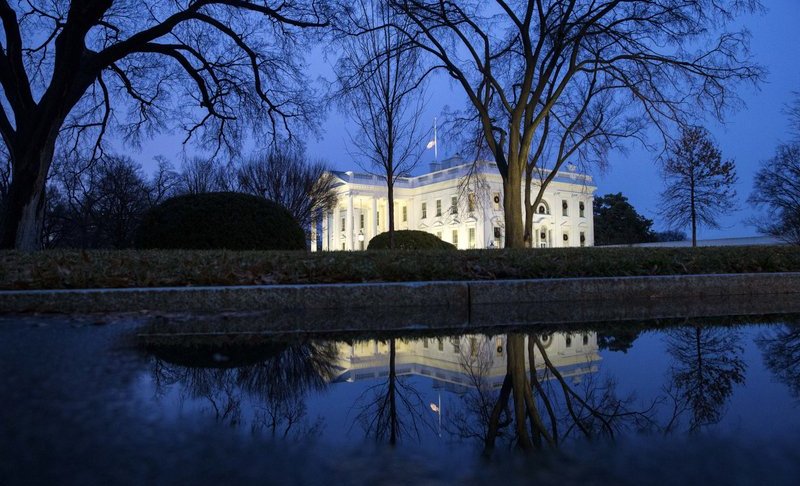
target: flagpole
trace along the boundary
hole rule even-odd
[[[435,161],[438,161],[438,150],[437,129],[437,119],[435,116],[434,121],[434,149]]]

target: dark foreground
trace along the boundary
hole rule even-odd
[[[705,483],[728,484],[795,484],[800,468],[800,453],[795,446],[800,435],[800,329],[792,315],[737,319],[736,326],[708,319],[602,326],[593,329],[572,324],[552,332],[541,327],[519,327],[460,335],[421,331],[379,335],[181,335],[159,332],[141,317],[110,320],[23,317],[0,319],[0,476],[3,484],[51,483],[66,484],[238,484],[484,484],[581,483],[647,484]],[[538,427],[529,419],[523,427],[532,447],[522,452],[513,394],[503,402],[504,381],[509,360],[509,348],[516,343],[531,351],[520,362],[532,381]],[[499,419],[490,418],[499,401]]]

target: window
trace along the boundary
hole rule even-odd
[[[469,248],[474,249],[476,245],[476,229],[473,227],[468,229],[468,236]]]
[[[470,337],[470,355],[472,358],[476,358],[478,353],[478,347],[477,338],[473,337]]]
[[[549,208],[546,203],[542,202],[539,205],[537,210],[538,214],[549,215],[550,213]]]
[[[495,192],[492,196],[492,202],[494,211],[495,210],[500,210],[501,205],[501,201],[500,194]]]
[[[360,229],[364,229],[365,225],[365,216],[362,212],[360,215]]]
[[[451,215],[455,215],[459,212],[457,210],[458,200],[457,196],[453,196],[452,198],[451,196],[451,204],[450,213]]]
[[[458,230],[452,230],[452,244],[457,247],[458,247]]]
[[[571,336],[567,336],[566,339],[566,343],[565,341],[566,348],[570,348],[572,344],[572,340]]]
[[[341,246],[341,250],[346,250],[346,245],[345,241],[343,241]]]
[[[423,346],[424,348],[428,348],[429,347],[428,340],[427,338],[423,338]]]
[[[376,226],[380,226],[380,212],[379,209],[376,213]]]
[[[441,338],[437,338],[438,344],[438,349],[439,351],[443,351],[443,339]]]
[[[438,237],[441,241],[443,238],[443,233],[440,231],[436,233],[437,239]]]
[[[452,338],[451,342],[454,354],[459,354],[460,352],[460,344],[458,338]]]
[[[421,219],[426,219],[427,215],[427,205],[424,201],[421,205]]]
[[[346,229],[346,219],[347,218],[343,217],[341,219],[341,228],[340,228],[343,233]]]
[[[589,336],[585,334],[584,333],[582,341],[584,346],[588,345],[589,341]]]
[[[408,209],[407,206],[403,206],[402,209],[402,220],[403,222],[407,222],[408,211],[406,210]]]
[[[476,199],[475,193],[470,192],[468,195],[468,210],[469,212],[473,212],[475,211]]]
[[[566,245],[569,241],[569,234],[564,232],[562,238]]]
[[[585,247],[585,243],[586,239],[585,234],[584,232],[580,232],[580,236],[579,237],[580,241],[580,245],[581,247]]]
[[[562,216],[568,216],[568,204],[567,200],[562,200]]]
[[[581,201],[579,204],[579,217],[584,218],[585,216],[585,206],[584,202]]]
[[[442,215],[442,204],[441,200],[436,200],[436,211],[435,216],[437,217],[441,217]]]

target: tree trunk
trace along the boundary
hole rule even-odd
[[[696,219],[695,196],[695,189],[693,181],[690,184],[690,195],[691,217],[692,239],[692,247],[697,247],[697,228]]]
[[[390,349],[390,355],[389,378],[388,382],[390,426],[390,437],[389,441],[390,445],[396,445],[399,426],[399,421],[396,404],[396,366],[395,368],[396,352],[395,339],[390,339],[389,343]]]
[[[395,233],[394,235],[395,227],[394,200],[393,187],[393,176],[390,175],[387,179],[388,208],[389,234],[389,248],[394,250],[395,246]]]
[[[524,202],[523,206],[525,210],[524,235],[523,233],[524,244],[526,248],[533,248],[533,218],[534,212],[533,205],[531,201],[532,181],[532,175],[530,170],[526,166],[524,193]]]
[[[522,207],[522,173],[518,164],[514,161],[509,161],[508,175],[503,179],[504,195],[503,205],[504,209],[505,233],[505,248],[524,248],[523,222]]]
[[[42,234],[45,204],[45,189],[48,172],[52,162],[58,129],[54,128],[43,142],[32,138],[24,141],[15,147],[9,147],[12,169],[12,179],[6,201],[0,227],[0,248],[32,251],[42,248]]]
[[[525,339],[524,335],[516,333],[510,333],[507,339],[508,363],[508,372],[511,377],[514,407],[515,427],[517,438],[517,446],[523,450],[529,450],[534,446],[527,428],[528,411],[525,398],[525,392],[530,386],[527,379],[527,369],[525,359]]]

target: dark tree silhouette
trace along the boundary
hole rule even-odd
[[[734,184],[738,181],[733,160],[723,161],[720,151],[714,144],[706,130],[700,127],[693,127],[682,130],[681,138],[671,145],[668,157],[663,166],[663,171],[667,186],[661,196],[661,206],[660,213],[670,226],[679,227],[691,226],[692,236],[692,247],[697,245],[697,228],[700,224],[713,228],[719,227],[718,217],[732,211],[736,208]]]
[[[357,128],[350,138],[353,156],[366,171],[377,175],[386,181],[388,205],[389,247],[394,248],[395,215],[394,210],[394,185],[399,177],[407,177],[418,164],[424,149],[424,136],[419,125],[420,117],[425,104],[425,77],[429,71],[423,71],[420,59],[420,52],[407,42],[402,32],[410,27],[410,22],[390,9],[385,0],[359,0],[350,19],[357,34],[344,36],[344,53],[336,65],[341,110],[354,119]],[[391,24],[398,24],[398,30]]]
[[[766,218],[759,218],[756,222],[756,226],[761,232],[794,244],[800,245],[800,141],[780,145],[771,159],[763,162],[754,179],[754,187],[748,201],[767,210]]]
[[[653,241],[652,221],[637,213],[635,209],[621,193],[607,194],[601,197],[595,198],[593,206],[594,218],[594,237],[596,246],[629,244],[648,242]]]
[[[337,195],[334,189],[334,178],[322,161],[310,161],[301,150],[294,148],[279,148],[275,147],[264,156],[253,156],[237,168],[238,189],[244,192],[260,196],[278,203],[285,207],[308,233],[313,223],[321,220],[323,214],[335,207],[337,200]]]
[[[468,117],[474,120],[503,180],[506,246],[524,247],[523,188],[537,134],[541,137],[545,121],[564,97],[592,86],[608,91],[618,102],[665,133],[668,124],[684,124],[704,108],[719,117],[735,96],[730,89],[735,82],[759,80],[762,69],[742,60],[747,47],[747,34],[722,32],[715,41],[707,42],[709,33],[721,31],[739,12],[758,10],[758,0],[607,0],[591,1],[531,0],[516,2],[390,0],[392,7],[413,21],[405,31],[407,40],[432,57],[434,66],[449,74],[464,91],[469,101]],[[583,120],[589,128],[593,120],[565,115],[559,121],[568,128],[572,120]],[[587,98],[585,89],[571,112],[579,114]]]
[[[60,159],[55,163],[54,174],[48,188],[48,203],[45,221],[45,246],[52,247],[92,248],[127,248],[133,246],[133,235],[144,213],[150,208],[174,194],[178,183],[177,175],[164,160],[160,160],[154,174],[148,178],[142,172],[139,164],[126,157],[106,154],[97,161],[89,161],[78,159]]]
[[[12,177],[0,225],[0,247],[31,250],[39,247],[45,204],[45,188],[57,142],[73,148],[88,147],[93,158],[103,151],[102,140],[114,121],[120,121],[117,127],[131,143],[164,128],[173,119],[187,134],[186,140],[197,139],[214,152],[225,149],[235,153],[249,125],[274,135],[287,132],[290,123],[314,124],[298,57],[302,30],[327,25],[326,10],[313,0],[273,3],[244,0],[207,0],[148,3],[120,0],[74,0],[70,2],[33,2],[0,0],[0,19],[3,31],[0,42],[0,138],[11,161]]]
[[[740,333],[733,329],[686,326],[669,331],[666,338],[667,350],[674,360],[670,370],[671,390],[670,394],[675,396],[679,409],[686,409],[690,414],[688,425],[689,431],[694,431],[705,426],[715,424],[723,417],[725,405],[732,393],[735,385],[744,383],[746,366],[742,356],[743,352]],[[675,424],[669,424],[665,429],[670,430]]]
[[[179,175],[179,182],[177,190],[179,194],[198,194],[214,192],[223,192],[236,191],[237,187],[237,183],[233,168],[229,165],[224,165],[216,159],[209,158],[194,157],[183,162],[181,168]]]

